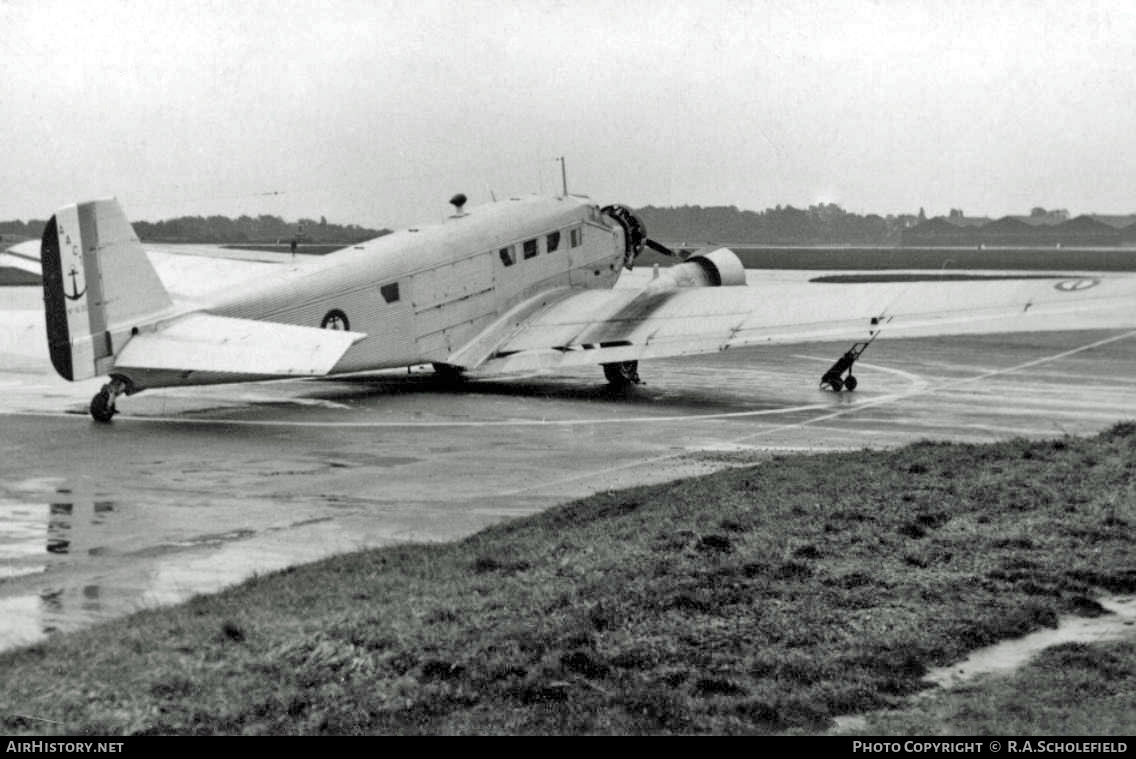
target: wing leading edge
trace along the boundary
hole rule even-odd
[[[833,340],[865,340],[880,331],[884,336],[909,337],[1101,327],[1136,327],[1136,278],[1073,277],[1038,280],[835,284],[800,282],[780,282],[731,287],[702,287],[651,291],[595,290],[565,295],[506,335],[478,366],[479,373],[504,373],[714,352],[745,346],[774,345]]]

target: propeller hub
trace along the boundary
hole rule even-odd
[[[668,256],[676,257],[675,252],[648,238],[645,226],[642,221],[625,206],[617,205],[608,205],[600,211],[612,218],[623,228],[625,235],[625,257],[624,264],[626,268],[631,269],[635,260],[642,251],[644,246]]]

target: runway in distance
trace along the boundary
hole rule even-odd
[[[427,364],[443,375],[483,377],[597,364],[611,384],[636,384],[640,360],[721,351],[737,347],[848,339],[854,345],[821,380],[830,390],[855,389],[853,363],[865,345],[880,335],[911,336],[1060,329],[1062,314],[1108,313],[1110,326],[1136,326],[1136,277],[1097,275],[979,281],[746,284],[746,270],[729,248],[703,249],[660,271],[642,289],[612,289],[624,268],[630,269],[644,248],[672,252],[648,238],[642,222],[621,205],[598,206],[584,196],[514,198],[466,209],[464,194],[450,199],[455,211],[442,223],[403,230],[323,256],[274,263],[215,259],[146,251],[116,200],[99,200],[62,207],[49,219],[39,245],[49,355],[56,372],[69,381],[107,375],[109,379],[89,404],[92,418],[106,423],[115,415],[119,397],[154,388],[318,376]]]

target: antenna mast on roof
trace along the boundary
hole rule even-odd
[[[560,163],[562,178],[562,195],[566,197],[568,193],[566,175],[565,160],[565,156],[561,156],[556,159]]]

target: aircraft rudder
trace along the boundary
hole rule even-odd
[[[64,293],[62,257],[57,218],[54,214],[45,226],[41,241],[41,261],[46,327],[49,353],[52,364],[59,375],[68,380],[74,380],[70,335],[67,310],[67,300]]]
[[[57,210],[45,227],[41,243],[45,313],[50,357],[55,370],[67,380],[84,379],[108,372],[113,366],[115,353],[123,347],[134,327],[145,324],[170,309],[171,300],[117,201],[110,199],[68,205]]]

